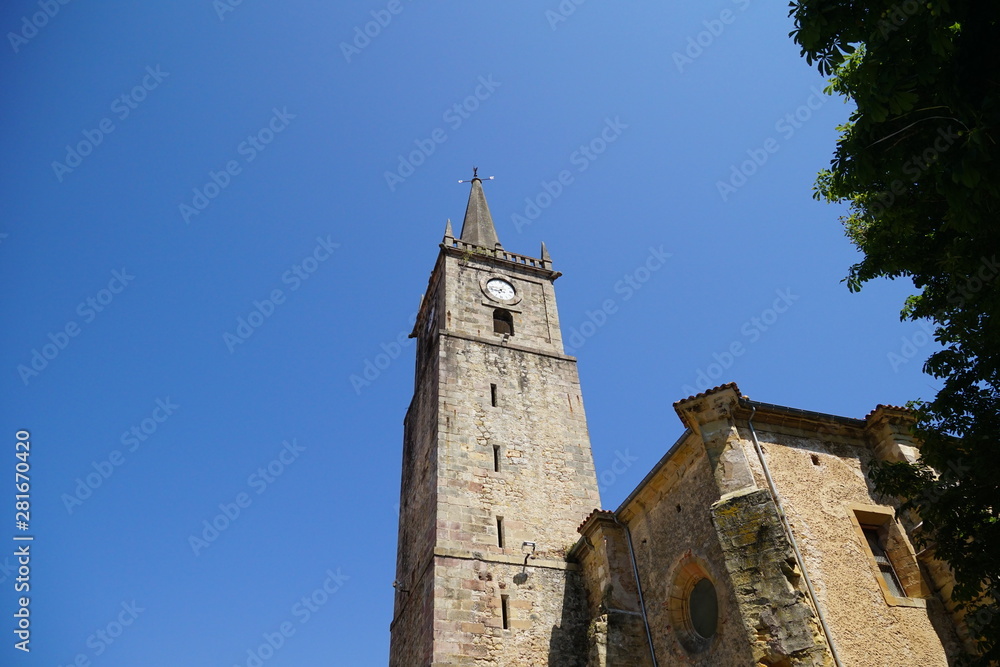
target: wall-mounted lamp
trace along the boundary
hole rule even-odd
[[[513,578],[514,583],[520,585],[526,582],[528,578],[528,574],[526,570],[527,563],[530,558],[533,558],[536,550],[536,542],[524,541],[521,548],[523,553],[525,554],[525,559],[522,568],[522,572],[516,574]]]

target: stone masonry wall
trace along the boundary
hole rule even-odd
[[[731,578],[748,636],[757,638],[752,647],[754,663],[778,667],[834,665],[818,620],[808,599],[802,575],[780,521],[777,509],[767,490],[749,490],[719,499],[711,508],[725,558],[725,564]]]
[[[405,587],[405,591],[396,590],[398,612],[391,627],[390,659],[389,663],[390,667],[419,667],[431,664],[433,657],[434,575],[433,560],[429,559],[425,568]]]
[[[563,664],[573,665],[584,656],[581,642],[586,630],[582,590],[568,583],[569,570],[563,569],[566,550],[577,540],[576,526],[600,503],[574,361],[479,343],[442,334],[442,419],[439,449],[437,550],[464,557],[438,560],[435,577],[435,659],[443,664],[463,664],[458,655],[478,655],[478,665],[545,665],[554,641],[578,647],[559,652]],[[528,561],[528,581],[520,587],[514,582],[510,593],[511,628],[497,633],[495,625],[501,583],[511,585],[520,569],[503,561],[524,562],[523,542],[535,542],[534,559]],[[487,573],[498,583],[476,583],[469,572]],[[487,589],[471,593],[471,599],[449,597],[451,591],[465,597],[469,585]],[[497,384],[497,406],[493,406],[490,384]],[[532,564],[549,560],[549,567],[532,569]]]
[[[528,566],[469,558],[437,557],[436,564],[435,620],[437,626],[433,666],[493,665],[515,667],[586,667],[586,618],[584,600],[578,572],[566,569],[565,563],[551,563],[552,567],[539,567],[529,562]],[[503,627],[503,595],[507,598],[507,629]]]
[[[720,543],[710,509],[720,496],[704,446],[692,436],[676,450],[667,464],[630,507],[623,512],[630,528],[657,658],[660,665],[697,665],[707,667],[754,664]],[[710,641],[700,642],[682,622],[678,599],[684,582],[695,571],[695,577],[707,576],[715,586],[719,611],[718,632]]]
[[[588,616],[591,620],[588,630],[588,667],[612,667],[618,665],[628,665],[632,667],[650,667],[652,663],[624,527],[613,519],[613,512],[594,513],[582,529],[584,540],[573,552],[580,563],[586,591]]]
[[[438,545],[450,548],[472,548],[487,554],[520,554],[523,541],[535,542],[538,558],[561,558],[578,537],[576,527],[600,502],[574,361],[443,336],[442,347],[451,370],[443,381],[442,412],[448,422],[442,428],[439,477]],[[496,517],[503,517],[504,546],[500,548]],[[492,406],[490,384],[497,384],[497,407]],[[495,446],[498,450],[500,470],[495,470]]]
[[[550,279],[513,264],[446,256],[444,323],[441,342],[439,489],[438,546],[471,549],[497,554],[520,554],[523,541],[535,542],[538,558],[562,558],[578,537],[576,527],[600,502],[575,358],[562,356],[554,294]],[[522,312],[515,319],[515,334],[507,339],[492,332],[493,303],[487,303],[481,287],[484,278],[500,274],[511,280],[522,299],[515,307]],[[499,546],[497,517],[503,517],[503,547]]]
[[[562,355],[551,274],[446,252],[440,345],[436,502],[434,622],[434,664],[519,665],[584,665],[587,621],[578,574],[564,561],[567,550],[577,539],[576,527],[600,502],[575,359]],[[507,308],[514,312],[514,335],[505,339],[492,331],[495,304],[480,289],[485,279],[498,274],[513,283],[521,300]],[[508,595],[509,627],[503,630],[498,609],[503,595]],[[531,558],[525,566],[525,541],[535,543]]]
[[[514,320],[514,334],[509,341],[519,346],[547,352],[563,353],[563,348],[552,278],[531,269],[507,262],[496,261],[480,256],[465,257],[449,255],[446,259],[446,281],[448,286],[444,306],[446,313],[442,328],[455,333],[500,341],[500,335],[493,333],[493,310],[499,308],[512,311]],[[491,300],[481,289],[482,281],[491,277],[503,277],[513,284],[521,301],[508,305]]]
[[[436,535],[436,492],[438,480],[437,462],[439,349],[436,328],[432,326],[425,329],[418,341],[416,374],[419,379],[404,424],[403,453],[398,532],[396,581],[398,586],[395,596],[394,617],[391,627],[390,665],[397,667],[429,664],[431,657],[433,634],[433,568],[431,562]]]
[[[832,633],[839,654],[843,663],[860,667],[892,665],[947,665],[959,649],[952,622],[938,597],[929,593],[904,605],[890,605],[885,598],[867,548],[851,520],[852,506],[882,506],[887,514],[895,509],[871,490],[867,475],[871,452],[861,439],[852,444],[846,439],[758,423],[757,432],[770,469]],[[911,562],[906,570],[917,570],[911,546],[907,544],[901,551]]]

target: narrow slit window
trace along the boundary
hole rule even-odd
[[[496,517],[497,531],[497,538],[499,548],[504,548],[504,534],[503,517]]]
[[[494,469],[495,473],[500,471],[500,448],[498,445],[494,445],[493,448]]]
[[[501,595],[501,605],[502,625],[503,629],[509,629],[509,623],[510,619],[509,612],[509,600],[508,595]]]
[[[514,335],[513,318],[511,312],[501,309],[496,309],[493,314],[494,332],[501,334]]]
[[[491,383],[490,387],[491,395],[491,404],[493,407],[497,407],[498,401],[497,388],[496,384]]]
[[[889,591],[892,595],[900,598],[907,597],[901,585],[886,551],[882,544],[882,540],[877,527],[871,526],[862,526],[862,530],[882,576]]]

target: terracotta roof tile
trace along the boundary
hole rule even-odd
[[[615,512],[609,510],[595,509],[590,513],[578,527],[578,532],[582,532],[585,525],[598,515],[603,515],[613,519]]]
[[[730,382],[719,386],[712,388],[700,393],[678,400],[672,404],[675,408],[680,404],[691,400],[704,397],[727,388],[732,388],[737,394],[742,396],[736,382]]]
[[[875,415],[878,411],[883,409],[893,411],[906,413],[912,415],[916,413],[907,407],[883,404],[878,404],[874,409],[865,416],[866,421]]]

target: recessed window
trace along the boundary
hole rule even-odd
[[[491,395],[491,403],[492,407],[497,407],[498,403],[497,385],[492,383],[491,383],[490,387]]]
[[[887,507],[852,504],[849,514],[867,557],[873,568],[872,575],[877,579],[873,582],[867,577],[863,580],[877,585],[882,590],[886,603],[892,606],[926,607],[926,599],[931,593],[924,580],[915,556],[903,530],[894,517],[893,510]]]
[[[509,599],[507,595],[501,595],[501,607],[502,625],[503,629],[509,629],[510,625],[509,604]]]
[[[430,311],[426,318],[425,323],[425,328],[424,332],[425,336],[429,334],[433,329],[436,324],[436,306],[432,306]]]
[[[500,445],[493,445],[494,470],[496,472],[500,471]]]
[[[496,517],[497,533],[497,541],[500,548],[504,548],[504,532],[503,517]]]
[[[514,334],[513,317],[511,312],[501,309],[495,309],[493,315],[494,333],[512,335]]]
[[[901,585],[886,551],[879,527],[862,525],[861,528],[884,581],[891,595],[902,598],[907,597]]]
[[[706,651],[711,646],[718,631],[719,621],[719,607],[717,590],[709,575],[706,562],[695,556],[688,554],[677,564],[670,587],[668,602],[668,609],[670,621],[680,643],[688,653],[694,654]]]
[[[701,578],[691,590],[688,599],[688,611],[692,628],[697,635],[708,640],[716,634],[718,621],[718,602],[715,587],[709,579]]]

